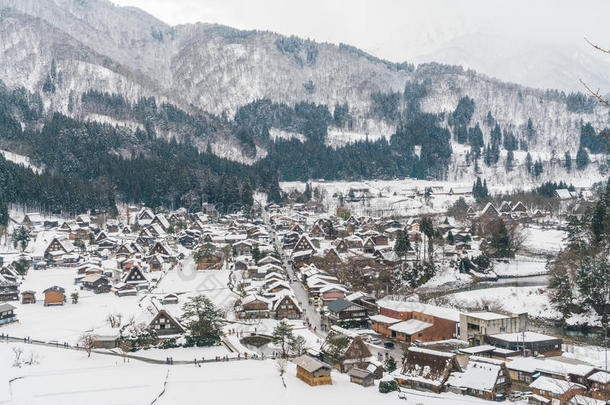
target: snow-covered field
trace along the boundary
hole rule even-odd
[[[561,317],[551,306],[549,300],[546,289],[538,287],[498,287],[485,289],[462,292],[449,295],[444,298],[449,304],[459,308],[470,309],[477,309],[495,311],[500,310],[512,313],[520,313],[527,312],[530,317],[550,319],[557,319]]]
[[[495,262],[492,270],[500,277],[524,277],[545,274],[547,273],[546,266],[546,261],[541,259],[535,259],[524,257],[519,257],[514,260]]]
[[[338,195],[342,194],[345,200],[344,205],[353,214],[361,215],[384,216],[396,215],[411,216],[427,213],[438,213],[443,212],[462,196],[447,194],[451,188],[465,188],[470,191],[473,183],[466,183],[418,180],[409,178],[400,180],[339,181],[333,182],[311,180],[312,187],[319,187],[326,192],[324,203],[329,212],[334,212],[338,204]],[[280,185],[283,190],[288,191],[294,189],[302,192],[305,188],[305,182],[281,182]],[[432,195],[429,201],[425,201],[423,194],[427,187],[433,187],[443,191]],[[347,201],[350,189],[355,190],[355,197],[364,197],[361,201],[355,202]],[[467,201],[473,201],[470,196]]]
[[[132,360],[125,364],[120,357],[92,354],[91,359],[83,352],[11,343],[0,343],[0,358],[8,360],[0,363],[0,403],[15,404],[51,404],[84,403],[88,405],[137,404],[149,404],[160,394],[157,404],[170,404],[198,402],[216,404],[279,404],[308,405],[312,403],[389,404],[398,402],[396,393],[380,394],[376,386],[366,388],[350,383],[347,374],[332,373],[333,385],[312,387],[297,379],[294,363],[287,363],[284,386],[279,375],[276,362],[272,360],[249,360],[203,364],[200,368],[193,365],[153,365]],[[407,400],[399,403],[430,405],[492,404],[492,402],[447,393],[438,395],[424,392],[407,391]],[[32,350],[39,355],[39,364],[12,368],[13,347],[22,347],[26,358]],[[6,382],[14,379],[10,385]]]
[[[137,317],[140,311],[138,304],[140,297],[134,296],[120,298],[112,294],[101,294],[97,295],[87,291],[81,291],[74,285],[75,269],[71,268],[51,268],[46,270],[31,270],[21,286],[22,291],[31,290],[36,292],[37,300],[35,304],[24,304],[12,302],[15,307],[19,322],[2,327],[2,333],[18,337],[30,337],[37,340],[65,342],[76,344],[84,331],[107,326],[106,317],[110,314],[121,313],[124,319],[128,319],[133,316]],[[62,306],[53,306],[45,307],[43,290],[52,286],[64,287],[68,301]],[[70,295],[73,291],[78,291],[80,296],[77,304],[71,304]]]
[[[0,154],[3,155],[5,159],[12,162],[23,166],[32,169],[33,172],[40,173],[42,169],[32,164],[29,157],[4,150],[0,150]]]
[[[525,239],[523,245],[526,250],[533,253],[544,254],[557,254],[565,245],[565,239],[567,235],[565,231],[554,229],[545,229],[533,226],[525,229]]]

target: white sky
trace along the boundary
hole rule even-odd
[[[606,18],[610,15],[610,0],[417,0],[317,0],[299,1],[277,0],[111,0],[118,5],[139,7],[163,21],[172,25],[197,22],[213,22],[243,29],[269,30],[287,35],[295,35],[328,42],[344,42],[361,48],[383,58],[394,61],[418,61],[424,55],[433,53],[437,48],[460,36],[477,33],[505,36],[521,36],[532,41],[559,45],[563,43],[580,41],[586,36],[610,47],[610,28]]]

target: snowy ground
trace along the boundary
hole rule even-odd
[[[585,346],[569,344],[564,344],[563,347],[564,352],[562,356],[572,358],[590,363],[591,364],[602,369],[605,369],[606,356],[610,362],[610,349],[606,349],[607,354],[604,353],[604,347],[587,345]]]
[[[189,258],[181,270],[180,268],[168,272],[158,285],[151,293],[156,296],[162,296],[169,293],[181,294],[180,302],[183,303],[187,296],[198,295],[204,295],[211,299],[215,305],[223,309],[228,310],[232,308],[238,296],[230,290],[228,286],[230,270],[219,270],[199,271],[195,269],[193,262]]]
[[[423,197],[424,190],[428,187],[439,187],[448,192],[450,188],[456,187],[472,189],[472,182],[467,183],[419,180],[410,178],[399,180],[376,180],[354,181],[311,181],[312,187],[319,187],[327,192],[324,203],[330,213],[334,213],[338,204],[338,199],[332,195],[342,194],[347,199],[350,189],[359,190],[368,190],[368,192],[356,192],[355,196],[360,197],[364,195],[367,197],[363,201],[355,202],[345,201],[344,205],[352,214],[376,216],[388,216],[393,215],[412,216],[424,213],[439,213],[444,212],[461,196],[442,194],[433,195],[430,200],[426,202]],[[300,182],[280,182],[281,188],[286,191],[293,189],[304,191],[306,183]],[[418,191],[421,195],[415,195]]]
[[[133,296],[120,298],[112,294],[101,294],[97,295],[87,291],[82,291],[73,283],[76,276],[76,269],[70,268],[50,268],[46,270],[30,270],[21,286],[21,290],[34,290],[37,294],[37,302],[33,304],[10,303],[15,307],[19,322],[7,325],[1,328],[2,333],[18,337],[30,337],[37,340],[65,342],[76,344],[84,331],[107,326],[106,319],[107,315],[119,313],[123,315],[123,320],[139,314],[140,310],[138,303],[141,297]],[[68,302],[61,306],[43,306],[44,299],[43,290],[55,285],[65,289]],[[73,291],[78,291],[80,296],[77,304],[71,304],[70,295]]]
[[[333,385],[327,386],[311,387],[296,378],[295,366],[291,362],[287,365],[284,386],[278,372],[276,362],[272,360],[250,360],[202,364],[201,368],[193,365],[154,365],[133,361],[124,364],[121,358],[94,354],[89,358],[82,352],[2,342],[0,346],[0,358],[9,360],[0,363],[0,403],[15,404],[50,404],[83,403],[88,405],[105,404],[150,404],[162,391],[167,376],[165,391],[157,403],[164,404],[190,403],[195,398],[207,403],[291,404],[296,405],[316,403],[382,404],[397,403],[397,393],[380,394],[375,386],[366,388],[350,383],[347,374],[332,373]],[[408,391],[406,404],[441,405],[492,404],[475,398],[446,394],[437,395],[423,392]],[[12,367],[12,347],[22,347],[26,356],[33,349],[39,356],[39,365]],[[7,381],[14,378],[20,378],[15,380],[9,385]]]
[[[493,270],[499,277],[522,277],[545,274],[547,273],[546,266],[546,260],[523,257],[519,257],[514,260],[494,262]]]
[[[42,172],[42,169],[33,165],[30,160],[29,157],[4,150],[0,150],[0,154],[7,160],[31,169],[35,172],[38,173]]]
[[[501,310],[512,313],[520,313],[527,312],[531,318],[557,319],[561,316],[551,306],[547,295],[544,288],[536,287],[498,287],[457,293],[442,297],[447,303],[458,308],[469,309],[486,309],[492,311],[497,310]]]
[[[557,254],[565,245],[565,239],[568,234],[564,231],[553,229],[545,229],[533,226],[527,228],[524,230],[526,239],[523,244],[524,248],[529,252],[540,254]]]

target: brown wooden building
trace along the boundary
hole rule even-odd
[[[330,366],[306,355],[302,356],[298,357],[293,360],[296,365],[296,375],[297,377],[311,386],[326,385],[332,385],[331,372],[331,368]]]
[[[44,306],[57,305],[63,305],[66,299],[65,294],[65,289],[57,286],[53,286],[43,291],[45,297],[44,302]]]

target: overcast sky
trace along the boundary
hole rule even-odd
[[[460,36],[481,32],[490,35],[511,35],[527,36],[535,40],[559,43],[566,41],[581,41],[584,35],[602,41],[607,39],[610,46],[610,29],[606,19],[610,14],[610,0],[514,0],[506,1],[484,0],[429,0],[409,1],[387,0],[314,0],[305,1],[263,0],[111,0],[117,4],[139,7],[171,25],[198,22],[214,22],[239,28],[269,30],[289,35],[293,34],[321,41],[349,43],[393,61],[416,60],[418,56],[431,53],[438,47]]]

